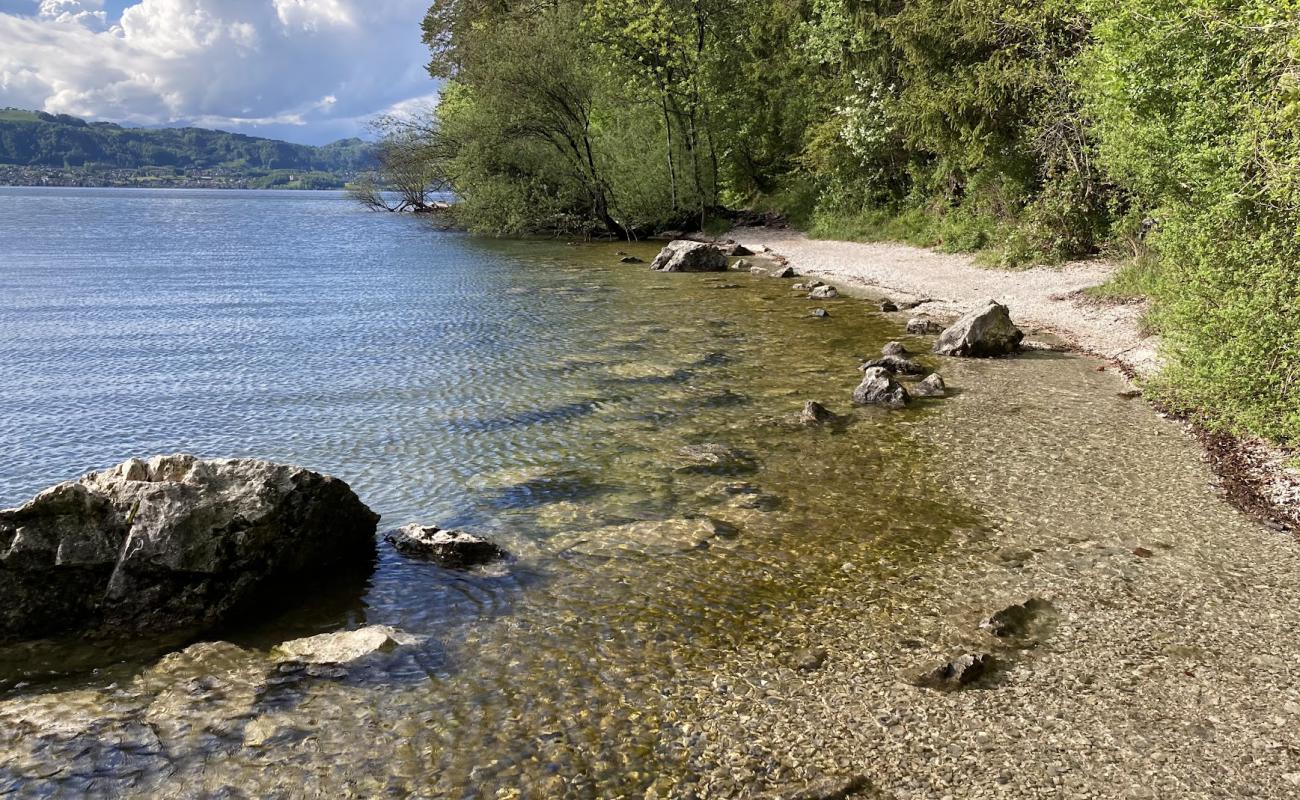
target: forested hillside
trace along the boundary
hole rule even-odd
[[[979,251],[992,266],[1012,267],[1104,254],[1131,262],[1107,293],[1155,297],[1151,321],[1163,334],[1172,363],[1161,388],[1171,405],[1198,412],[1205,420],[1300,443],[1300,2],[1289,0],[558,0],[537,4],[495,0],[436,0],[423,24],[433,75],[448,80],[425,146],[440,175],[465,198],[458,212],[470,228],[495,233],[582,231],[630,235],[710,220],[721,208],[774,208],[822,236],[900,239],[956,251]]]
[[[172,167],[185,170],[219,168],[262,171],[293,170],[352,174],[371,167],[374,159],[371,146],[359,139],[345,139],[320,148],[202,128],[126,128],[110,123],[88,122],[74,117],[10,109],[0,110],[0,164],[36,167],[87,167],[129,169],[149,167]]]

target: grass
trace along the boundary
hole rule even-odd
[[[1158,293],[1160,278],[1160,267],[1158,258],[1153,253],[1147,252],[1134,257],[1122,265],[1104,284],[1084,290],[1087,294],[1102,299],[1127,301],[1138,300],[1153,297]]]

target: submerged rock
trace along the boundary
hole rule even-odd
[[[430,561],[451,569],[463,569],[508,558],[509,554],[495,543],[481,537],[461,531],[445,531],[433,526],[422,526],[418,524],[410,524],[385,535],[385,539],[401,554],[410,557]]]
[[[676,240],[665,246],[651,264],[651,270],[666,272],[719,272],[727,270],[727,257],[714,245],[687,240]]]
[[[1024,335],[1011,321],[1007,307],[990,299],[986,304],[965,315],[944,331],[934,346],[934,352],[942,355],[976,357],[989,357],[1003,355],[1018,351]]]
[[[813,288],[808,295],[808,299],[832,299],[838,297],[840,293],[832,286],[824,285],[820,285]]]
[[[914,679],[917,685],[929,688],[949,690],[962,688],[976,682],[990,670],[994,661],[993,656],[983,653],[966,653],[940,665],[923,671]]]
[[[637,264],[644,263],[643,259],[635,256],[627,255],[620,258],[620,262],[626,264]]]
[[[940,398],[946,396],[946,386],[941,376],[937,373],[933,373],[919,382],[912,388],[911,393],[914,397]]]
[[[769,274],[767,269],[756,265],[749,267],[749,272],[756,276],[765,276]]]
[[[878,405],[893,409],[905,408],[910,399],[908,391],[896,382],[891,372],[881,367],[869,367],[864,370],[863,380],[853,392],[853,402],[858,405]]]
[[[881,352],[885,356],[904,356],[910,353],[901,342],[895,341],[891,341],[883,346]]]
[[[813,308],[809,315],[816,317],[821,318],[828,318],[831,316],[827,310],[823,308]]]
[[[711,518],[697,517],[662,520],[649,520],[609,526],[586,532],[561,534],[552,537],[550,544],[561,552],[591,556],[612,557],[628,554],[666,556],[710,547],[714,539],[734,537],[738,532],[734,526]]]
[[[807,400],[798,416],[798,423],[805,425],[820,425],[832,422],[838,417],[835,414],[818,402]]]
[[[999,638],[1026,639],[1034,639],[1043,635],[1056,617],[1056,610],[1052,603],[1042,598],[1032,597],[1022,603],[1009,606],[995,613],[980,623],[980,628]]]
[[[923,335],[942,332],[943,328],[938,322],[927,318],[919,317],[915,317],[907,321],[906,330],[909,334]]]
[[[877,367],[885,369],[892,373],[902,375],[921,375],[927,372],[926,368],[913,360],[897,355],[887,355],[865,362],[860,368],[864,370]]]
[[[717,443],[700,444],[684,446],[677,451],[676,456],[679,463],[676,471],[687,472],[718,473],[722,474],[750,472],[757,468],[757,464],[751,455],[741,450]]]
[[[273,653],[277,658],[311,664],[345,664],[374,653],[389,652],[399,647],[417,644],[419,639],[389,626],[373,625],[356,630],[333,632],[287,641],[274,648]]]
[[[0,511],[0,639],[41,636],[60,631],[101,627],[117,632],[210,626],[299,580],[326,581],[330,573],[370,561],[378,516],[369,510],[343,481],[298,467],[251,459],[201,460],[191,455],[171,455],[127,462],[48,489],[20,508]]]

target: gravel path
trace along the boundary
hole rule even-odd
[[[914,311],[945,316],[964,312],[990,297],[1008,306],[1015,321],[1025,328],[1057,335],[1078,349],[1118,362],[1141,376],[1159,371],[1158,337],[1145,334],[1140,322],[1146,304],[1115,304],[1092,301],[1076,296],[1080,290],[1103,283],[1116,267],[1108,262],[1075,262],[1062,267],[1009,271],[980,268],[970,256],[947,254],[897,243],[866,243],[814,240],[797,231],[764,228],[738,228],[730,236],[743,243],[765,245],[786,258],[801,274],[816,275],[846,288],[861,287],[880,291],[896,301],[925,301]]]

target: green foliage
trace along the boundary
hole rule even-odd
[[[1154,299],[1151,321],[1164,334],[1173,364],[1158,387],[1172,404],[1197,412],[1206,422],[1300,443],[1300,287],[1300,0],[650,0],[550,0],[539,4],[494,0],[436,0],[423,25],[434,75],[451,78],[439,107],[442,169],[464,201],[458,213],[473,229],[491,233],[638,234],[717,219],[720,205],[780,211],[818,236],[896,240],[975,254],[986,266],[1016,268],[1102,254],[1131,260],[1096,296]]]

